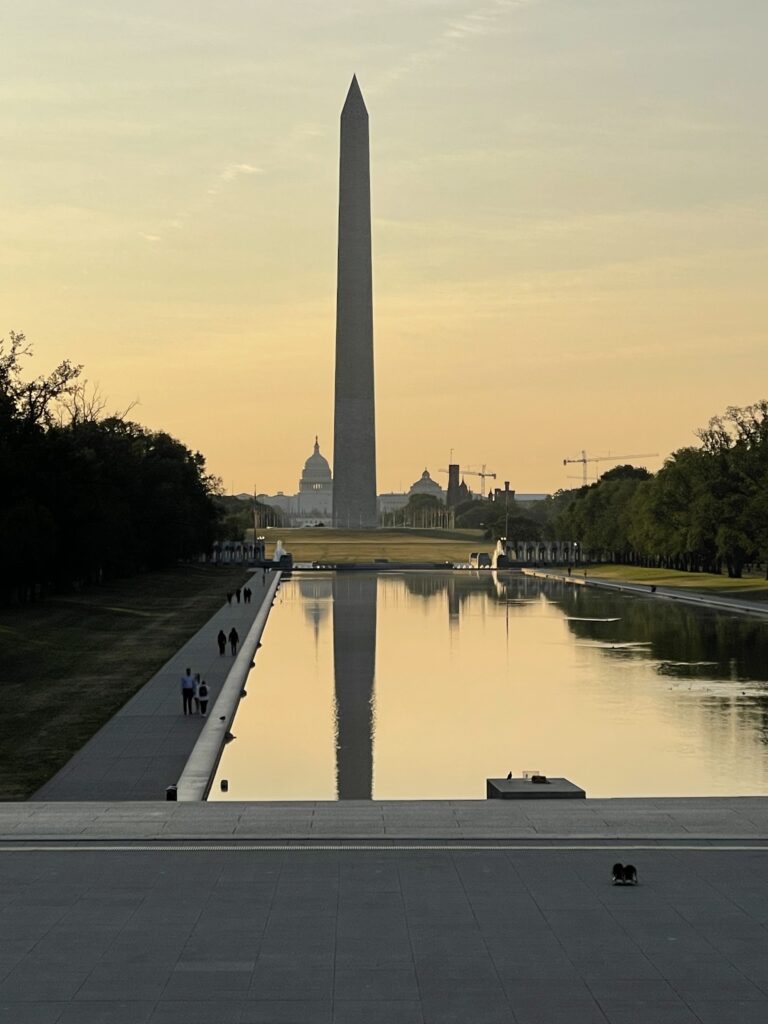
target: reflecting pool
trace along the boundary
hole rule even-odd
[[[531,770],[571,779],[593,796],[751,795],[768,793],[768,623],[652,598],[634,597],[507,573],[466,572],[318,573],[294,576],[282,584],[233,727],[236,738],[225,749],[209,799],[258,800],[484,798],[486,778]],[[228,793],[220,792],[220,779],[228,779]]]

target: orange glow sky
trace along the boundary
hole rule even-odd
[[[294,491],[316,432],[331,458],[338,134],[338,117],[353,71],[358,75],[371,118],[379,490],[397,490],[453,457],[465,467],[485,463],[520,492],[571,486],[561,461],[584,447],[590,453],[669,452],[694,440],[693,431],[726,406],[766,397],[767,146],[764,128],[768,71],[764,56],[768,7],[764,0],[335,0],[273,4],[251,0],[131,0],[27,0],[0,13],[1,126],[0,333],[21,329],[35,345],[34,371],[43,372],[66,356],[83,363],[115,409],[140,400],[132,416],[201,450],[228,490]]]

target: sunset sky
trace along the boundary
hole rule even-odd
[[[574,486],[561,462],[566,455],[659,452],[660,458],[640,460],[654,470],[716,412],[768,396],[768,139],[766,135],[768,3],[762,0],[330,0],[275,3],[253,0],[26,0],[0,6],[0,130],[3,140],[0,164],[0,335],[23,330],[36,349],[30,372],[45,372],[66,356],[81,364],[115,410],[139,401],[131,416],[202,451],[229,491],[294,491],[317,432],[325,455],[332,457],[338,118],[351,77],[356,72],[370,113],[379,491],[407,488],[427,465],[437,479],[450,454],[466,468],[485,464],[520,492]]]

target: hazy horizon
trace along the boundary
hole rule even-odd
[[[524,0],[390,0],[382,4],[304,2],[278,6],[227,0],[214,7],[199,0],[139,0],[126,10],[76,1],[34,0],[0,14],[0,44],[5,72],[0,114],[6,145],[0,176],[4,203],[0,335],[23,330],[34,346],[33,374],[71,357],[117,410],[139,400],[131,416],[202,451],[228,492],[293,492],[316,435],[332,465],[332,442],[339,115],[353,72],[360,82],[371,124],[378,491],[406,489],[426,467],[441,484],[450,453],[464,467],[485,465],[521,493],[577,485],[581,466],[562,467],[565,456],[658,452],[659,458],[636,460],[654,470],[717,412],[766,397],[767,142],[763,128],[768,76],[762,54],[768,11],[759,0]]]

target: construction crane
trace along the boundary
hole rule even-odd
[[[613,456],[611,455],[595,457],[588,457],[585,451],[582,449],[580,457],[571,459],[566,457],[563,461],[564,466],[573,463],[582,463],[582,485],[586,486],[588,482],[587,469],[587,463],[598,463],[605,461],[619,461],[623,459],[648,458],[657,457],[659,453],[651,453],[629,454]]]
[[[495,480],[497,476],[496,472],[486,471],[486,464],[482,464],[481,469],[482,470],[476,471],[469,469],[460,469],[460,475],[463,477],[467,475],[474,475],[480,477],[482,481],[481,487],[484,495],[485,493],[485,479],[490,478]],[[438,472],[445,473],[449,473],[448,469],[441,468]]]

